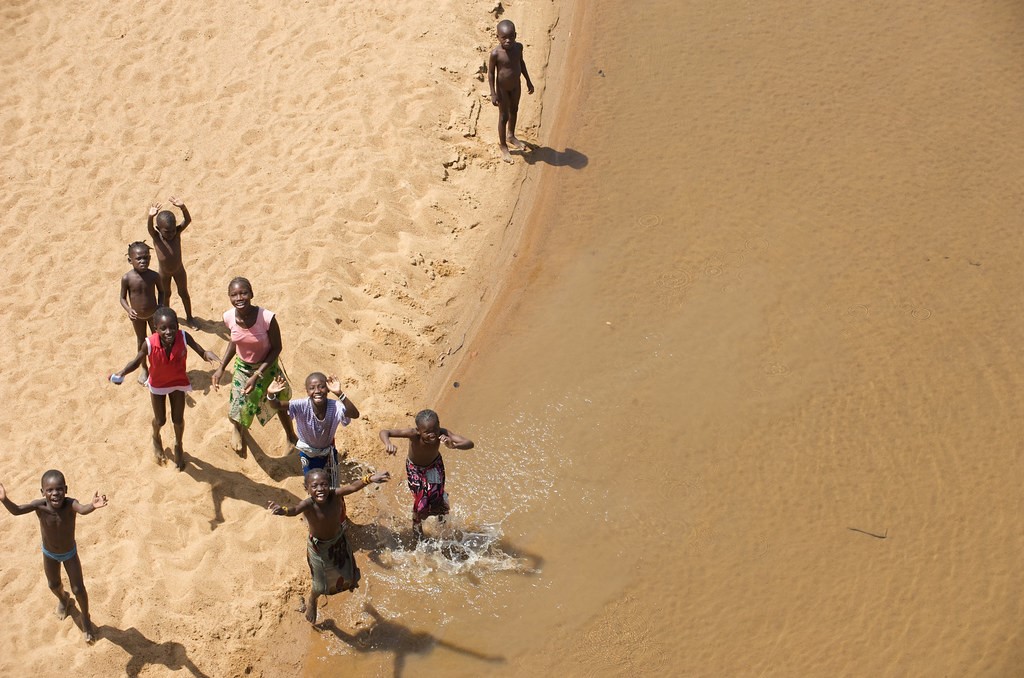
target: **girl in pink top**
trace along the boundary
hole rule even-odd
[[[243,457],[247,451],[244,434],[255,418],[263,425],[277,414],[291,445],[297,441],[290,419],[286,412],[279,412],[266,401],[267,387],[279,375],[286,376],[278,360],[282,347],[280,331],[274,312],[251,304],[254,295],[251,284],[246,278],[237,277],[230,282],[228,292],[233,308],[224,314],[224,321],[231,334],[230,342],[219,367],[212,377],[214,388],[219,390],[219,381],[229,362],[234,358],[229,413],[234,429],[232,441],[232,448]]]

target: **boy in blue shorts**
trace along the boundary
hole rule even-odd
[[[13,516],[35,512],[39,520],[42,536],[43,565],[49,588],[59,600],[56,612],[59,619],[67,618],[71,604],[70,597],[63,587],[59,569],[62,562],[69,579],[71,590],[81,608],[84,641],[92,643],[96,636],[90,619],[87,593],[84,584],[81,565],[75,540],[75,520],[78,515],[85,515],[107,505],[107,497],[96,492],[90,504],[82,504],[66,495],[68,489],[63,474],[56,470],[49,470],[42,476],[41,485],[42,498],[23,505],[16,504],[7,497],[4,487],[0,483],[0,502]]]

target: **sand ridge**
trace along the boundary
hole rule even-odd
[[[418,4],[336,3],[321,0],[283,7],[272,3],[7,3],[1,11],[4,42],[0,116],[4,186],[0,251],[11,281],[0,324],[9,348],[4,377],[10,393],[0,427],[7,444],[0,481],[20,504],[35,498],[41,472],[53,466],[66,472],[72,497],[87,499],[96,488],[110,496],[110,506],[78,521],[78,542],[99,641],[86,650],[73,623],[56,621],[39,563],[37,521],[4,516],[1,603],[10,620],[0,638],[0,671],[12,675],[51,667],[55,650],[62,668],[91,676],[186,671],[228,676],[246,671],[305,585],[301,522],[273,519],[262,509],[269,500],[292,503],[303,495],[296,457],[286,456],[279,426],[255,427],[250,455],[241,460],[230,450],[225,391],[212,392],[209,367],[193,355],[188,366],[195,390],[187,399],[185,447],[191,461],[183,477],[153,464],[147,449],[151,409],[148,394],[131,380],[116,388],[103,378],[134,356],[134,335],[115,298],[128,242],[144,239],[147,205],[177,194],[194,216],[182,243],[200,344],[222,354],[227,280],[242,274],[253,282],[256,302],[277,312],[284,341],[283,361],[295,385],[312,369],[336,372],[364,415],[339,437],[339,445],[354,462],[393,471],[392,484],[351,498],[350,512],[358,523],[405,503],[400,460],[384,456],[375,432],[428,405],[429,388],[449,366],[440,355],[472,333],[474,313],[491,297],[513,203],[527,166],[500,164],[493,130],[495,118],[478,72],[493,42],[494,2]],[[529,141],[537,132],[544,79],[543,46],[551,7],[524,1],[503,3],[519,26],[539,92],[521,107],[521,136]],[[165,448],[174,440],[170,425],[164,429]]]

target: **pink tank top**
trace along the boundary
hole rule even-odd
[[[251,328],[244,328],[237,323],[234,308],[227,311],[223,314],[224,323],[230,332],[231,340],[235,345],[237,355],[244,361],[251,364],[261,363],[269,352],[271,347],[269,335],[269,329],[274,313],[264,307],[259,307],[256,321]]]

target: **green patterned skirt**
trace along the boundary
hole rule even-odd
[[[284,375],[287,384],[287,376],[279,360],[275,361],[265,372],[248,395],[242,393],[245,385],[258,368],[260,364],[250,364],[235,356],[230,398],[229,418],[248,429],[255,418],[263,425],[278,414],[266,399],[267,388],[278,374]],[[290,400],[292,388],[288,385],[279,395],[279,400],[283,402]]]

